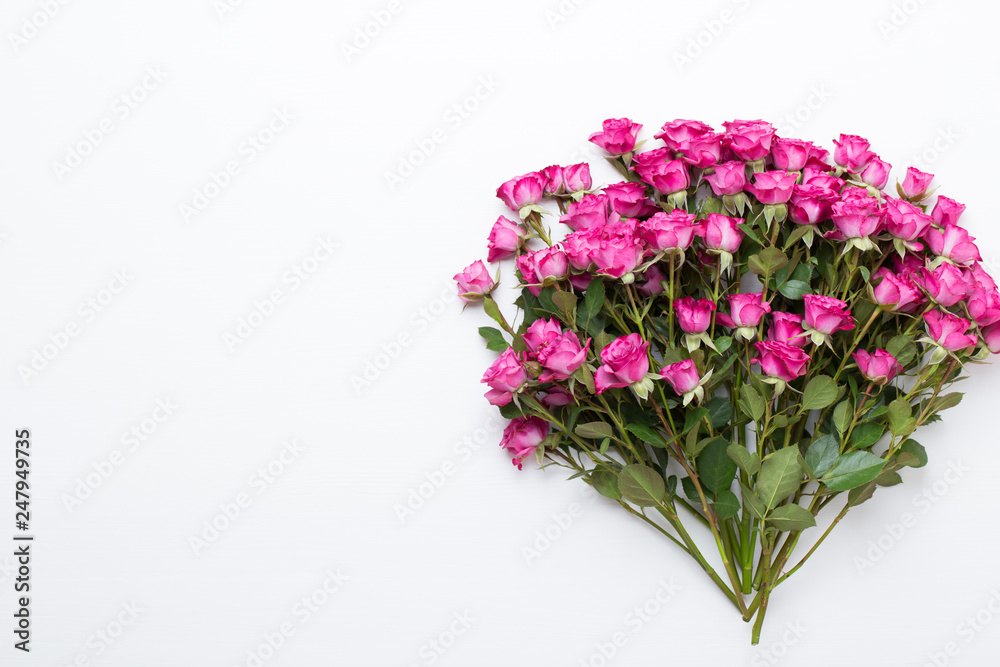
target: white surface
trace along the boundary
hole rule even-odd
[[[603,665],[594,648],[621,630],[629,639],[608,665],[922,664],[952,641],[960,651],[947,664],[987,665],[1000,648],[1000,619],[970,634],[958,625],[985,607],[1000,585],[996,570],[997,366],[975,367],[965,402],[921,434],[932,462],[854,513],[772,600],[761,648],[749,648],[749,628],[695,566],[653,531],[553,471],[515,470],[496,445],[500,433],[478,379],[491,358],[474,333],[487,316],[451,301],[450,275],[485,253],[485,236],[502,207],[492,193],[503,180],[528,170],[598,155],[585,141],[607,116],[631,115],[650,135],[669,119],[769,118],[787,133],[826,144],[840,132],[863,134],[899,174],[920,153],[945,193],[969,205],[965,219],[995,273],[1000,266],[1000,234],[996,231],[997,5],[908,2],[887,36],[878,23],[894,19],[892,2],[563,2],[564,22],[549,23],[560,2],[401,1],[387,26],[349,61],[341,49],[386,3],[245,0],[220,19],[212,0],[148,2],[68,2],[16,52],[7,36],[0,48],[3,140],[0,179],[0,396],[0,433],[8,438],[0,466],[0,546],[12,536],[13,431],[27,426],[33,432],[33,653],[13,651],[11,558],[1,556],[2,665],[202,666],[254,664],[247,653],[287,622],[294,632],[264,665],[373,665]],[[188,540],[241,492],[252,502],[208,548],[195,555]],[[241,170],[204,211],[185,223],[178,209],[232,160]],[[71,322],[80,332],[27,386],[16,369]],[[107,117],[114,131],[61,182],[52,165]],[[384,175],[440,127],[444,141],[402,185],[390,190]],[[529,565],[521,550],[575,502],[584,509],[560,539]],[[284,300],[245,343],[230,352],[224,337],[277,289]],[[124,460],[80,506],[69,512],[63,498],[117,449]],[[120,439],[167,397],[179,407],[133,452]],[[402,524],[395,506],[449,463],[453,474]],[[350,381],[402,334],[410,343],[359,393]],[[125,269],[129,284],[90,322],[78,307]],[[329,236],[340,248],[299,285],[286,275]],[[303,449],[269,485],[251,477],[293,437]],[[277,108],[294,117],[252,161],[243,142],[270,123]],[[44,2],[9,0],[0,11],[0,29],[17,32]],[[124,118],[116,99],[142,84],[148,66],[167,73]],[[350,579],[307,617],[299,603],[339,570]],[[143,611],[108,647],[95,637],[133,601]],[[627,614],[656,595],[663,579],[681,589],[645,622]],[[474,620],[443,655],[427,648],[465,612]],[[499,83],[465,119],[449,110],[476,92],[483,77]],[[703,54],[679,68],[674,56],[701,34]],[[860,573],[856,562],[881,538],[888,551]],[[897,539],[887,529],[909,511],[915,520]],[[923,492],[945,496],[934,504],[914,499]],[[950,464],[968,468],[948,478]]]

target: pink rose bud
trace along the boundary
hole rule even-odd
[[[677,395],[683,395],[697,389],[701,380],[694,361],[689,359],[665,366],[661,371],[661,375],[671,386]]]
[[[488,238],[488,262],[495,262],[512,257],[518,248],[522,247],[526,232],[522,226],[501,215],[494,224]]]
[[[1000,321],[1000,294],[996,287],[986,288],[976,286],[970,290],[966,303],[966,307],[970,315],[979,327],[988,326]]]
[[[831,217],[833,212],[832,205],[840,200],[838,195],[834,192],[825,188],[813,185],[794,185],[788,204],[788,214],[790,219],[797,224],[807,224],[814,225]]]
[[[548,344],[548,342],[562,334],[562,328],[561,324],[558,320],[550,319],[538,319],[531,324],[523,335],[523,339],[528,351],[527,352],[528,359],[536,359],[542,346]]]
[[[753,183],[746,186],[746,190],[756,198],[761,204],[777,204],[787,202],[791,196],[797,177],[796,175],[783,171],[767,171],[755,174]]]
[[[485,265],[481,260],[477,261],[467,267],[453,277],[458,286],[459,298],[466,303],[482,300],[485,296],[493,291],[497,284]]]
[[[888,182],[891,165],[875,156],[868,164],[860,174],[861,180],[865,183],[881,191]]]
[[[611,388],[622,388],[643,380],[649,370],[649,362],[647,354],[649,343],[643,340],[637,332],[616,339],[601,351],[601,358],[603,365],[599,367],[595,375],[596,392],[600,394]]]
[[[870,146],[869,141],[858,136],[841,134],[839,138],[834,140],[835,147],[834,154],[834,160],[836,164],[853,172],[861,172],[877,156],[869,150]]]
[[[778,312],[771,312],[771,319],[772,323],[769,334],[769,339],[772,341],[786,343],[798,347],[803,347],[807,344],[807,339],[802,325],[803,317],[794,313]]]
[[[605,225],[609,220],[610,205],[606,194],[590,194],[584,196],[579,202],[570,202],[567,213],[560,217],[560,222],[575,230],[579,230],[592,227],[599,227]]]
[[[715,303],[707,299],[696,300],[689,296],[675,300],[674,305],[680,327],[685,333],[695,334],[707,331],[711,323],[712,314],[716,309]]]
[[[996,354],[1000,353],[1000,323],[996,323],[985,327],[982,331],[983,341],[992,354]]]
[[[970,321],[949,313],[932,310],[923,315],[928,336],[940,346],[949,351],[955,351],[962,350],[977,344],[978,340],[977,336],[965,333],[971,325]]]
[[[877,349],[871,354],[863,350],[858,350],[852,355],[862,375],[868,380],[877,385],[885,385],[894,377],[903,370],[898,360],[886,351],[881,349]]]
[[[635,229],[623,221],[613,226],[603,228],[603,235],[599,246],[591,255],[593,263],[599,273],[615,278],[619,278],[626,274],[631,272],[642,262],[644,251],[641,241],[635,235]]]
[[[656,190],[663,194],[671,194],[686,190],[690,183],[687,167],[683,160],[660,161],[656,160],[646,163],[636,163],[632,168],[639,175],[643,182],[653,186]]]
[[[975,243],[975,239],[969,235],[968,231],[956,225],[947,225],[940,229],[931,227],[926,230],[924,237],[931,252],[947,259],[957,264],[967,265],[975,261],[981,261],[979,250]]]
[[[924,302],[923,296],[917,285],[905,276],[895,274],[883,268],[873,276],[873,280],[882,279],[872,289],[872,297],[874,302],[888,311],[910,313],[916,310],[916,307]]]
[[[626,118],[619,119],[608,119],[603,122],[603,130],[590,136],[588,140],[612,155],[622,155],[634,149],[638,132],[642,128],[642,124],[637,124]]]
[[[811,170],[808,166],[803,170],[802,185],[811,185],[827,189],[839,195],[845,184],[845,180],[834,177],[821,171]]]
[[[900,188],[904,196],[909,199],[916,199],[925,193],[935,175],[923,172],[913,167],[909,167]]]
[[[718,163],[721,157],[722,147],[722,134],[707,133],[682,142],[677,146],[676,150],[684,161],[693,167],[704,169]]]
[[[763,301],[763,293],[742,293],[726,295],[730,306],[730,315],[719,313],[716,317],[716,321],[729,328],[746,327],[755,327],[759,325],[765,314],[771,312],[771,307],[769,303]]]
[[[543,284],[547,279],[551,282],[565,279],[569,273],[568,254],[557,246],[519,255],[516,259],[516,266],[521,273],[525,283],[529,285],[529,291],[536,296],[541,292],[540,288],[536,286]]]
[[[540,395],[539,401],[548,407],[557,407],[571,404],[575,402],[575,397],[564,388],[559,386],[552,386],[545,391],[544,395]]]
[[[965,205],[947,197],[939,196],[931,213],[932,219],[940,225],[957,225],[959,218],[967,207]]]
[[[679,146],[684,143],[714,132],[712,127],[700,121],[678,119],[665,124],[659,133],[653,136],[657,139],[661,139],[671,151],[679,152]]]
[[[743,222],[743,219],[730,217],[720,214],[711,213],[701,223],[703,238],[705,247],[712,250],[733,253],[738,250],[742,241],[744,234],[738,227],[739,223]]]
[[[734,195],[743,191],[746,185],[746,164],[741,161],[730,161],[715,165],[713,173],[705,176],[705,180],[709,183],[713,191],[717,196]]]
[[[646,196],[646,187],[643,183],[629,182],[623,182],[607,186],[603,190],[607,196],[613,211],[624,217],[633,218],[646,217],[659,210]]]
[[[837,230],[847,238],[865,238],[877,232],[881,224],[881,210],[878,200],[868,195],[866,191],[859,188],[850,188],[841,193],[841,200],[832,205],[833,211],[832,220]]]
[[[565,192],[564,173],[562,166],[553,165],[541,170],[539,173],[545,181],[543,187],[543,195],[548,196],[562,194]]]
[[[771,146],[775,136],[775,130],[771,124],[760,120],[736,120],[722,123],[726,131],[722,143],[741,159],[745,161],[757,161],[762,160],[771,152]]]
[[[591,339],[581,346],[577,335],[570,330],[546,341],[539,347],[538,360],[544,369],[539,377],[539,381],[544,383],[556,380],[568,379],[576,370],[580,368],[586,359],[587,352]]]
[[[511,421],[504,430],[500,445],[513,455],[512,463],[522,470],[522,463],[525,458],[534,454],[537,448],[548,437],[549,427],[548,423],[536,417],[520,417]]]
[[[696,216],[680,209],[675,209],[669,213],[659,212],[648,219],[638,223],[637,228],[638,232],[646,243],[649,250],[656,252],[678,249],[685,250],[691,246],[694,237],[700,227],[696,220]]]
[[[501,406],[510,403],[514,394],[528,381],[528,375],[522,363],[522,357],[508,347],[486,371],[481,381],[491,388],[485,395],[490,404]]]
[[[800,172],[807,162],[810,154],[810,143],[797,139],[775,138],[772,143],[771,152],[774,167],[779,170]]]
[[[590,190],[592,186],[592,180],[590,172],[589,164],[585,163],[574,164],[563,168],[565,191],[571,193]]]
[[[664,290],[662,283],[668,278],[657,265],[653,264],[643,272],[641,277],[642,283],[638,285],[638,290],[643,294],[647,296],[654,296],[662,293]]]
[[[912,273],[912,280],[923,289],[934,302],[946,308],[950,307],[964,300],[970,290],[974,287],[968,283],[965,273],[960,269],[951,264],[943,263],[932,271],[921,269]]]
[[[760,364],[763,372],[766,376],[789,382],[805,374],[810,357],[801,349],[790,344],[776,341],[761,341],[753,344],[759,355],[750,362]]]
[[[805,306],[804,322],[808,328],[819,333],[827,335],[843,330],[851,330],[856,326],[846,303],[833,297],[810,294],[805,294],[803,298]]]
[[[930,216],[926,214],[918,207],[906,201],[886,196],[885,208],[887,216],[887,230],[894,237],[908,242],[912,242],[924,235],[932,220]]]
[[[547,179],[536,171],[514,178],[501,185],[496,194],[512,211],[518,212],[525,206],[536,204],[542,199]]]

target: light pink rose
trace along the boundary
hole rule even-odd
[[[810,152],[810,144],[802,140],[776,137],[772,143],[771,154],[774,167],[779,170],[800,172],[807,162]]]
[[[730,161],[715,165],[713,173],[705,176],[705,180],[709,183],[713,191],[717,196],[734,195],[743,191],[746,185],[746,164],[741,161]]]
[[[877,349],[871,354],[864,350],[858,350],[852,355],[863,377],[877,385],[885,385],[894,377],[903,370],[901,365],[896,358],[883,349]]]
[[[696,216],[680,209],[675,209],[669,213],[659,212],[648,219],[638,223],[637,228],[638,232],[647,245],[648,249],[654,252],[676,249],[685,250],[690,247],[694,237],[700,227],[696,220]]]
[[[707,331],[711,323],[712,314],[716,309],[715,303],[707,299],[700,299],[696,300],[689,296],[675,300],[674,306],[681,329],[687,334],[695,334]]]
[[[814,225],[831,217],[833,211],[832,205],[840,200],[838,195],[832,191],[822,187],[807,184],[807,185],[794,185],[788,204],[788,214],[790,219],[797,224],[809,224]]]
[[[830,152],[823,148],[815,145],[811,142],[805,142],[808,148],[809,154],[806,164],[803,168],[803,175],[808,170],[815,172],[831,171],[832,167],[829,163]]]
[[[881,191],[888,182],[891,165],[876,156],[872,158],[868,164],[860,174],[861,180],[865,183]]]
[[[771,312],[771,307],[769,303],[763,301],[763,293],[742,293],[726,295],[730,306],[730,314],[719,313],[715,316],[717,322],[729,328],[746,327],[755,327],[759,325],[765,314]]]
[[[951,264],[943,263],[932,271],[921,269],[912,273],[912,280],[923,289],[934,302],[944,307],[948,308],[965,299],[970,290],[974,288],[974,284],[970,285],[964,272],[960,269]]]
[[[701,379],[694,361],[689,359],[665,366],[661,370],[661,375],[671,386],[679,396],[692,391],[698,387]]]
[[[830,175],[821,171],[813,170],[807,166],[803,171],[802,185],[811,185],[827,189],[837,194],[841,192],[845,184],[844,180]]]
[[[738,227],[739,223],[743,222],[743,219],[730,217],[719,214],[711,213],[701,223],[701,229],[705,247],[712,250],[734,253],[738,250],[742,241],[744,234]]]
[[[598,226],[584,229],[567,235],[562,243],[570,263],[573,268],[578,271],[587,271],[592,267],[594,254],[599,250],[603,241],[604,231],[603,227]]]
[[[932,310],[923,315],[928,336],[946,350],[957,351],[976,345],[978,341],[977,336],[965,333],[972,324],[968,320],[949,313]]]
[[[520,225],[501,215],[494,224],[488,238],[488,262],[494,262],[509,258],[523,245],[526,230]]]
[[[529,359],[536,359],[540,348],[548,342],[562,334],[562,327],[560,321],[553,319],[543,319],[534,320],[522,336],[527,350],[527,355]]]
[[[967,206],[947,197],[939,196],[931,213],[932,219],[940,225],[957,225],[959,219]]]
[[[569,271],[568,256],[564,250],[558,246],[544,248],[540,250],[523,254],[516,258],[516,264],[531,292],[537,296],[541,289],[535,285],[543,284],[546,279],[561,280],[567,278]]]
[[[804,324],[810,329],[828,335],[843,330],[851,330],[856,326],[846,303],[833,297],[811,294],[805,294],[803,298],[805,306]]]
[[[834,161],[838,165],[859,174],[877,156],[870,150],[870,142],[858,136],[841,134],[839,139],[835,139]]]
[[[988,326],[981,330],[983,341],[992,354],[996,354],[1000,353],[1000,322]]]
[[[672,160],[670,161],[655,161],[644,164],[635,164],[633,168],[643,181],[652,186],[662,194],[670,194],[686,190],[690,183],[687,166],[683,160]]]
[[[600,394],[609,389],[625,387],[644,379],[649,370],[649,362],[647,354],[649,343],[643,340],[637,332],[616,339],[600,352],[603,364],[597,371],[595,375],[596,392]]]
[[[759,355],[750,362],[761,364],[762,372],[767,376],[789,382],[805,374],[810,358],[803,350],[790,344],[776,341],[761,341],[753,344]]]
[[[547,179],[536,171],[512,179],[501,185],[496,194],[511,210],[518,212],[525,206],[536,204],[542,199]]]
[[[747,184],[746,191],[753,195],[760,203],[767,205],[788,202],[797,178],[796,174],[783,171],[765,171],[754,175],[754,182]]]
[[[886,223],[887,231],[894,237],[911,243],[922,236],[932,222],[931,217],[923,212],[920,208],[906,201],[897,199],[890,196],[885,196]],[[921,245],[917,250],[923,249]]]
[[[873,281],[879,280],[874,286],[872,292],[874,302],[888,310],[894,312],[913,313],[918,305],[922,304],[925,300],[917,285],[912,282],[906,275],[897,275],[883,267],[872,277]]]
[[[536,417],[520,417],[511,421],[504,430],[500,445],[513,455],[512,463],[522,470],[522,463],[525,458],[534,454],[537,448],[545,439],[548,435],[549,429],[549,423]]]
[[[971,289],[966,301],[967,312],[980,327],[988,326],[1000,321],[1000,294],[996,287],[986,288],[978,286]]]
[[[458,286],[459,298],[466,303],[482,300],[484,296],[492,292],[496,286],[496,282],[481,259],[477,261],[467,267],[453,277]]]
[[[580,368],[586,359],[587,352],[591,339],[587,340],[582,347],[576,333],[569,330],[559,335],[549,339],[541,344],[538,351],[538,359],[544,369],[539,378],[539,382],[568,379],[576,370]]]
[[[592,186],[592,179],[588,162],[571,165],[563,168],[565,191],[571,193],[582,191],[590,190]]]
[[[736,156],[745,161],[755,161],[762,160],[770,153],[775,131],[771,124],[760,120],[736,120],[723,123],[725,130],[723,144],[733,152]]]
[[[485,394],[490,404],[501,406],[510,403],[514,394],[528,381],[528,376],[523,364],[523,357],[508,347],[486,371],[481,381],[489,386],[490,390]]]
[[[606,186],[603,191],[607,196],[613,211],[624,217],[631,218],[646,217],[659,210],[646,196],[646,187],[643,183],[629,182],[623,182]]]
[[[560,217],[560,222],[575,230],[605,225],[609,220],[609,213],[610,207],[607,195],[603,194],[587,194],[579,201],[570,202],[567,213]]]
[[[634,149],[638,132],[642,128],[642,124],[637,124],[626,118],[610,119],[604,121],[602,131],[591,135],[588,140],[612,155],[622,155]]]
[[[975,239],[969,235],[968,231],[956,225],[947,225],[942,228],[929,227],[926,231],[924,237],[930,251],[936,255],[944,257],[957,264],[967,265],[975,261],[981,261],[979,250],[975,243]]]
[[[636,230],[635,226],[625,221],[603,227],[600,245],[591,253],[591,259],[598,273],[612,277],[619,278],[628,273],[632,272],[642,262],[644,250],[641,240],[636,236]]]
[[[882,212],[878,200],[868,195],[866,191],[859,188],[849,188],[841,194],[841,199],[832,205],[833,212],[831,218],[836,228],[845,238],[865,238],[877,232],[881,226],[882,218]]]
[[[802,325],[803,317],[797,314],[784,312],[771,312],[771,318],[772,324],[769,333],[769,339],[773,341],[786,343],[798,347],[805,347],[807,340]]]
[[[565,192],[564,174],[562,166],[553,165],[542,169],[539,173],[545,181],[543,187],[543,195],[548,196],[562,194]]]
[[[676,152],[681,143],[690,141],[694,139],[714,132],[712,127],[700,121],[677,119],[665,124],[659,133],[655,134],[653,138],[660,139],[665,143],[667,147]]]
[[[675,150],[679,153],[684,161],[693,167],[704,169],[712,166],[719,162],[722,150],[722,134],[706,133],[686,141],[680,142]]]
[[[910,199],[915,199],[925,193],[935,175],[923,172],[913,167],[909,167],[900,186],[903,192],[904,196]]]

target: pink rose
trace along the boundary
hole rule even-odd
[[[861,180],[865,183],[881,191],[888,182],[891,165],[876,156],[869,163],[860,174]]]
[[[500,445],[513,455],[512,463],[522,470],[522,461],[527,457],[535,453],[536,449],[545,439],[548,435],[549,429],[549,424],[543,420],[536,417],[520,417],[511,421],[504,430]]]
[[[882,214],[878,200],[868,195],[866,191],[859,188],[849,188],[841,194],[841,200],[833,204],[832,220],[837,230],[847,238],[865,238],[877,232],[881,224]]]
[[[459,297],[462,301],[467,303],[481,300],[495,289],[497,283],[490,274],[482,260],[478,260],[453,277],[458,286]]]
[[[637,332],[616,339],[600,352],[603,364],[597,371],[595,375],[596,392],[600,394],[611,388],[621,388],[643,380],[649,370],[649,362],[647,354],[649,343],[643,340]]]
[[[852,355],[863,377],[877,385],[885,385],[894,377],[903,370],[898,360],[886,351],[881,349],[877,349],[871,354],[863,350],[858,350]]]
[[[839,138],[834,140],[835,147],[834,154],[834,160],[836,164],[853,172],[862,172],[871,160],[877,157],[874,153],[869,150],[870,146],[869,141],[858,136],[841,134]]]
[[[719,162],[722,150],[722,134],[706,133],[686,141],[680,142],[675,150],[681,155],[683,160],[693,167],[705,169]]]
[[[809,143],[801,140],[781,138],[776,138],[772,141],[771,154],[774,167],[779,170],[800,172],[808,161],[810,151]]]
[[[633,168],[643,181],[652,186],[662,194],[670,194],[686,190],[690,183],[687,167],[683,160],[673,160],[669,161],[654,161],[650,163],[642,164],[637,163]]]
[[[705,176],[705,180],[709,183],[713,191],[717,196],[734,195],[742,192],[746,185],[745,163],[741,161],[730,161],[715,165],[713,173]]]
[[[924,318],[927,332],[930,338],[943,348],[950,351],[958,351],[975,345],[979,342],[977,336],[965,333],[972,324],[967,320],[949,313],[933,310],[924,314]]]
[[[494,262],[511,257],[523,243],[526,232],[522,226],[501,215],[494,224],[488,238],[488,262]]]
[[[689,359],[665,366],[661,371],[661,375],[671,386],[677,395],[682,395],[693,391],[699,387],[701,379],[694,361]]]
[[[730,315],[719,313],[716,317],[717,322],[729,328],[746,327],[755,327],[759,325],[765,314],[771,312],[771,307],[769,303],[763,301],[763,293],[742,293],[726,295],[730,306]]]
[[[538,359],[544,369],[539,378],[539,382],[568,379],[576,370],[580,368],[586,359],[587,350],[591,341],[589,338],[582,347],[577,336],[573,331],[567,331],[543,343],[538,349]]]
[[[590,190],[592,186],[592,180],[588,162],[571,165],[563,168],[565,189],[568,193]]]
[[[511,210],[518,212],[525,206],[536,204],[542,199],[547,179],[536,171],[513,178],[501,185],[496,194]]]
[[[545,181],[543,187],[543,196],[549,196],[565,193],[564,172],[562,166],[552,165],[541,170],[539,173]]]
[[[845,185],[845,180],[834,177],[821,171],[812,170],[807,166],[803,171],[802,185],[811,185],[827,189],[835,193],[839,194]]]
[[[570,202],[567,213],[560,217],[560,222],[567,225],[573,230],[577,230],[605,225],[609,220],[609,204],[607,194],[587,194],[579,201]]]
[[[917,306],[924,302],[923,296],[919,289],[907,276],[897,275],[882,267],[873,277],[873,281],[882,278],[872,289],[872,297],[874,302],[888,311],[910,313],[915,311]]]
[[[554,280],[562,280],[568,276],[569,271],[568,254],[557,246],[519,255],[516,259],[516,264],[527,284],[533,286],[528,288],[536,297],[541,290],[536,286],[543,284],[547,279]]]
[[[523,339],[528,351],[527,355],[529,359],[533,359],[537,358],[539,349],[550,341],[562,334],[562,328],[561,324],[558,320],[550,319],[538,319],[531,324],[523,335]]]
[[[746,190],[751,194],[761,203],[766,205],[784,203],[788,201],[791,195],[797,179],[797,175],[782,171],[766,171],[755,174],[753,183],[746,186]]]
[[[723,140],[723,144],[744,161],[757,161],[762,160],[771,152],[771,145],[775,135],[775,130],[771,124],[760,120],[735,120],[723,123],[726,131]]]
[[[638,223],[637,230],[651,251],[656,252],[675,249],[685,250],[690,247],[696,233],[700,228],[695,216],[680,209],[675,209],[669,213],[659,212],[648,219]]]
[[[766,376],[779,379],[785,382],[790,382],[805,374],[810,357],[801,349],[790,344],[776,341],[761,341],[754,344],[759,355],[750,362],[760,364],[763,372]]]
[[[1000,323],[995,323],[984,328],[981,333],[982,333],[983,341],[992,354],[996,354],[1000,353]]]
[[[935,175],[923,172],[913,167],[909,167],[902,183],[900,187],[904,196],[909,199],[916,199],[925,193]]]
[[[712,250],[733,253],[737,251],[742,241],[744,235],[737,225],[744,221],[739,218],[733,218],[719,214],[711,213],[701,222],[701,226],[705,247]]]
[[[996,287],[986,288],[976,286],[970,290],[966,303],[967,311],[979,327],[988,326],[1000,321],[1000,294]]]
[[[600,274],[615,278],[620,278],[626,274],[632,272],[642,261],[644,250],[639,240],[633,237],[616,235],[605,235],[600,246],[592,255],[592,261]]]
[[[980,254],[974,238],[970,236],[967,230],[956,225],[947,225],[940,229],[931,227],[926,230],[924,237],[931,252],[952,261],[957,264],[967,265],[975,261],[981,261]]]
[[[816,146],[811,142],[805,142],[808,148],[808,158],[803,170],[804,175],[806,170],[810,170],[814,172],[819,171],[830,171],[832,168],[829,163],[829,151],[821,147]]]
[[[664,290],[662,282],[668,278],[657,265],[653,264],[642,274],[641,278],[643,282],[639,284],[637,289],[643,294],[647,296],[653,296],[662,293]]]
[[[771,312],[771,319],[772,323],[769,334],[769,339],[773,341],[786,343],[798,347],[804,347],[807,341],[802,325],[803,317],[794,313],[780,312]]]
[[[666,123],[661,129],[660,133],[654,135],[654,138],[663,140],[667,147],[678,153],[678,147],[684,142],[688,142],[705,135],[713,133],[712,127],[700,121],[679,119]]]
[[[631,218],[645,217],[659,210],[646,196],[646,187],[643,183],[629,182],[623,182],[607,186],[603,190],[607,196],[613,211],[624,217]]]
[[[489,385],[490,389],[485,395],[490,404],[501,406],[510,403],[514,394],[528,381],[528,375],[522,363],[522,357],[508,347],[486,371],[481,381]]]
[[[790,219],[797,224],[807,224],[814,225],[831,217],[833,204],[839,201],[839,196],[833,191],[814,185],[794,185],[788,204],[788,214]]]
[[[680,327],[685,333],[695,334],[707,331],[711,323],[712,314],[716,309],[715,303],[707,299],[696,300],[689,296],[675,300],[674,305]]]
[[[544,395],[537,395],[541,403],[548,407],[557,407],[571,404],[575,402],[575,397],[564,388],[559,386],[552,386],[545,390]]]
[[[925,290],[930,298],[936,303],[944,307],[951,307],[965,298],[972,287],[968,282],[965,274],[958,268],[951,264],[943,263],[932,271],[924,269],[912,273],[912,280]]]
[[[939,196],[931,213],[932,219],[940,225],[956,225],[966,206],[952,199],[943,196]]]
[[[619,119],[608,119],[603,122],[603,130],[590,136],[588,140],[612,155],[622,155],[633,150],[635,146],[637,135],[643,125],[637,124],[626,118]]]
[[[843,330],[851,330],[856,326],[846,303],[833,297],[810,294],[805,294],[803,298],[805,306],[804,322],[809,329],[827,335]]]
[[[933,220],[919,208],[906,201],[886,196],[885,208],[887,216],[886,223],[888,232],[894,237],[905,241],[912,242],[923,235]]]
[[[593,255],[600,249],[604,233],[603,227],[590,227],[567,235],[562,243],[571,265],[576,271],[588,271],[593,263]]]

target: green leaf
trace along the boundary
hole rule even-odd
[[[760,470],[761,462],[759,457],[755,452],[751,453],[743,446],[736,444],[731,444],[727,449],[728,456],[748,475],[754,475]]]
[[[720,336],[713,341],[719,353],[722,354],[726,352],[731,346],[732,342],[732,337],[728,336]]]
[[[711,399],[706,405],[709,421],[713,428],[718,429],[729,424],[733,414],[729,397],[723,396],[718,396]]]
[[[748,270],[753,273],[759,275],[769,275],[788,264],[788,258],[786,254],[778,248],[774,246],[770,246],[763,249],[759,254],[753,255],[748,259]]]
[[[484,326],[478,329],[479,335],[488,341],[498,341],[506,343],[503,333],[499,330],[493,327]]]
[[[663,477],[654,469],[640,464],[633,464],[625,467],[618,476],[618,487],[624,499],[641,507],[658,505],[663,502],[666,490]]]
[[[511,402],[506,405],[499,407],[500,414],[503,418],[512,420],[524,416],[522,412],[515,403]]]
[[[831,377],[823,375],[819,375],[810,380],[804,389],[801,404],[802,410],[822,409],[830,405],[836,400],[837,394],[837,384]]]
[[[813,476],[817,478],[822,477],[835,463],[839,455],[839,442],[832,434],[824,434],[813,441],[806,452],[805,461]]]
[[[886,346],[886,350],[905,368],[916,358],[917,352],[916,346],[908,336],[902,335],[898,335],[890,339]]]
[[[601,442],[599,449],[600,454],[604,455],[608,451],[611,441],[609,437],[605,437]]]
[[[740,230],[748,237],[759,245],[762,245],[763,243],[753,226],[749,224],[744,222],[737,225],[738,229]]]
[[[737,467],[733,460],[728,456],[727,451],[729,444],[724,438],[716,437],[706,444],[697,459],[697,473],[702,485],[714,495],[716,495],[729,488],[737,472]]]
[[[681,481],[683,491],[686,497],[693,502],[700,504],[701,500],[693,481],[690,477],[684,477]]]
[[[779,292],[788,299],[795,300],[801,300],[805,294],[811,293],[811,287],[809,283],[798,280],[788,280],[779,286]]]
[[[881,423],[863,422],[855,426],[851,436],[851,447],[856,450],[864,450],[869,448],[875,444],[882,436],[884,432],[884,427]]]
[[[899,473],[893,470],[885,470],[875,479],[875,483],[879,486],[886,487],[894,486],[902,483],[903,481]]]
[[[696,427],[709,413],[708,409],[704,407],[700,407],[693,410],[689,410],[686,415],[682,433],[687,433]]]
[[[756,488],[765,508],[769,510],[797,490],[801,482],[803,470],[799,460],[800,455],[797,447],[788,447],[772,453],[764,458],[757,480]]]
[[[822,480],[827,487],[835,491],[847,491],[864,485],[874,480],[881,473],[886,461],[868,451],[854,451],[838,458],[837,462]]]
[[[593,319],[596,315],[600,313],[604,304],[606,295],[605,285],[603,279],[599,277],[595,277],[587,288],[585,294],[584,302],[589,319]]]
[[[848,494],[848,505],[852,507],[862,504],[872,497],[878,485],[873,481],[850,490]]]
[[[595,422],[590,422],[577,425],[574,432],[581,437],[591,439],[602,439],[606,437],[613,437],[613,430],[610,424],[600,421]]]
[[[764,519],[766,511],[764,504],[754,492],[744,484],[741,483],[741,493],[745,507],[758,519]]]
[[[574,316],[578,299],[575,293],[568,291],[557,291],[552,296],[552,301],[566,322],[570,322],[574,320]]]
[[[958,392],[953,392],[936,398],[931,404],[931,410],[936,413],[958,405],[965,394]]]
[[[740,502],[736,495],[731,491],[727,489],[717,494],[715,501],[711,504],[719,518],[725,519],[730,518],[736,515],[740,508]]]
[[[761,420],[765,412],[765,402],[762,396],[756,390],[753,386],[748,384],[743,387],[740,392],[741,400],[745,402],[745,411],[747,415],[757,423]]]
[[[661,435],[653,429],[643,424],[634,423],[629,425],[625,428],[643,441],[656,447],[667,448],[667,443]]]
[[[707,215],[711,213],[723,213],[724,208],[722,199],[714,197],[707,197],[703,202],[701,208],[701,212],[703,215]]]
[[[618,476],[611,471],[605,468],[599,468],[590,473],[590,481],[593,487],[603,496],[616,500],[621,499],[621,493],[618,487]]]
[[[800,531],[816,525],[815,518],[807,509],[795,504],[790,504],[775,508],[767,518],[767,523],[779,530],[786,531]]]
[[[506,326],[505,321],[497,304],[492,298],[486,297],[484,300],[484,311],[495,321],[503,327]]]
[[[836,406],[833,413],[833,423],[838,432],[842,435],[849,429],[854,415],[854,409],[850,399],[843,401]]]
[[[862,265],[863,266],[858,266],[858,270],[861,275],[864,282],[866,283],[870,281],[870,272],[868,268]]]
[[[489,341],[486,346],[488,350],[496,352],[502,352],[511,347],[506,342],[502,341]]]
[[[899,398],[891,402],[888,407],[888,417],[891,431],[894,436],[906,435],[915,429],[916,420],[911,417],[912,412],[912,408],[909,402],[903,399]]]
[[[915,468],[919,468],[925,466],[929,460],[925,448],[918,442],[911,439],[907,439],[900,448],[900,462],[905,465]],[[904,453],[908,458],[904,462],[903,457]]]
[[[587,389],[589,393],[594,394],[596,393],[596,389],[593,374],[588,364],[584,363],[575,371],[573,376],[581,382]]]

